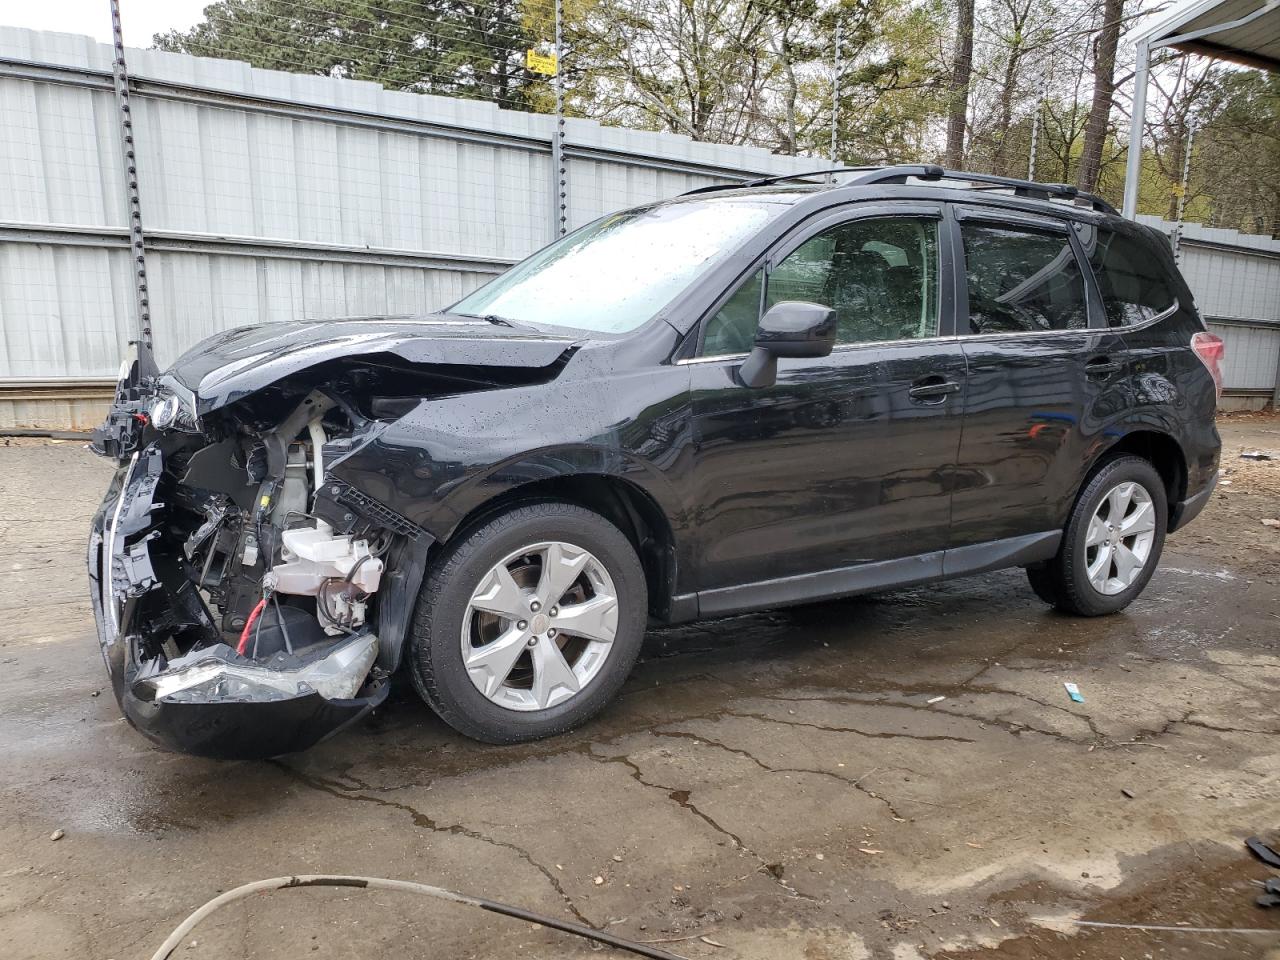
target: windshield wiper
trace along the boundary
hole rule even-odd
[[[455,316],[459,316],[482,320],[490,324],[512,328],[519,328],[530,329],[529,325],[508,318],[497,314],[488,314],[482,315],[450,311]]]

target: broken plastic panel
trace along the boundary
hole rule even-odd
[[[174,703],[253,702],[285,700],[316,693],[328,700],[350,700],[357,693],[376,659],[378,644],[376,635],[367,632],[335,645],[325,656],[293,669],[241,661],[230,647],[221,645],[194,652],[173,662],[167,671],[138,682],[138,694],[151,692],[151,699]]]

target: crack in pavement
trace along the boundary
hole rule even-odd
[[[356,793],[336,782],[302,772],[279,761],[267,761],[286,775],[308,788],[344,800],[371,803],[409,814],[415,826],[435,832],[464,837],[512,851],[543,875],[563,901],[567,910],[583,925],[598,930],[580,911],[559,880],[547,867],[535,860],[529,852],[515,844],[484,835],[461,824],[443,825],[410,805],[365,793]],[[348,775],[347,779],[355,780]]]
[[[594,762],[606,764],[615,763],[625,766],[629,771],[631,778],[643,786],[661,791],[673,802],[698,818],[718,833],[728,838],[736,849],[757,861],[759,868],[791,897],[817,902],[816,898],[797,890],[782,879],[779,872],[775,872],[776,867],[743,841],[741,837],[721,825],[692,802],[690,790],[675,788],[646,780],[640,767],[626,754],[601,755],[591,749],[593,744],[587,743],[578,751]]]
[[[974,739],[947,735],[929,735],[905,733],[879,732],[870,732],[850,727],[830,726],[814,723],[777,718],[762,714],[727,710],[722,711],[722,715],[754,720],[763,722],[816,729],[824,732],[849,733],[872,739],[907,739],[930,742],[940,741],[973,744]]]
[[[1172,725],[1186,725],[1201,728],[1216,732],[1275,736],[1280,734],[1280,730],[1262,730],[1250,728],[1216,726],[1200,720],[1192,720],[1185,717],[1180,720],[1174,721]]]
[[[791,703],[826,703],[841,705],[898,707],[992,724],[1016,736],[1026,730],[1066,743],[1079,746],[1090,746],[1090,741],[1076,739],[1060,732],[1035,726],[1027,723],[1003,720],[1004,711],[991,715],[967,713],[939,706],[901,701],[892,701],[879,697],[859,697],[847,695],[827,695],[807,697],[789,697],[778,695],[769,695],[758,698]],[[1017,691],[996,687],[969,687],[970,692],[977,694],[1004,695],[1027,700],[1039,706],[1062,712],[1086,724],[1093,735],[1095,744],[1108,742],[1109,738],[1099,730],[1091,717]],[[898,689],[905,693],[934,693],[940,688],[934,687],[905,686]]]
[[[850,778],[831,771],[807,768],[785,767],[772,767],[745,750],[733,747],[708,737],[684,731],[666,730],[658,729],[651,732],[657,736],[690,740],[696,743],[706,744],[745,758],[770,774],[809,774],[830,778],[848,784],[860,792],[884,805],[891,816],[898,820],[905,820],[895,808],[892,801],[863,786],[861,781],[879,768],[873,770],[859,778]]]

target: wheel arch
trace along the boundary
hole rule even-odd
[[[1188,478],[1188,467],[1186,455],[1180,443],[1168,432],[1143,427],[1129,431],[1097,455],[1087,474],[1081,490],[1091,477],[1108,462],[1124,455],[1134,455],[1150,462],[1164,482],[1169,512],[1169,524],[1173,524],[1173,507],[1186,497]]]
[[[650,615],[660,619],[670,619],[671,601],[675,592],[677,559],[675,531],[667,513],[654,495],[633,480],[615,473],[589,472],[565,472],[525,481],[495,492],[461,516],[434,549],[439,550],[496,515],[519,505],[541,501],[561,501],[577,505],[599,514],[619,528],[635,549],[645,574]]]

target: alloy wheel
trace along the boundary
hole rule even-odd
[[[1094,589],[1105,595],[1115,595],[1129,588],[1143,572],[1151,556],[1156,534],[1156,510],[1151,495],[1139,482],[1125,481],[1112,488],[1102,500],[1089,521],[1085,542],[1087,576]]]
[[[606,567],[588,550],[562,541],[545,541],[519,549],[493,566],[474,589],[464,614],[461,633],[462,654],[467,673],[476,689],[490,701],[507,709],[523,711],[543,710],[565,702],[587,687],[605,665],[618,628],[618,594]]]

